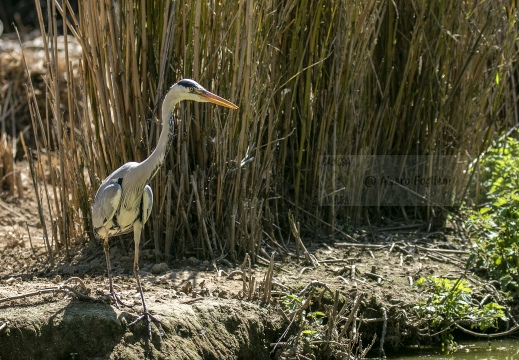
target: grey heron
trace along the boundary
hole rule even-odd
[[[110,295],[116,307],[127,305],[122,302],[114,290],[113,286],[110,262],[109,245],[109,237],[128,233],[133,231],[135,251],[134,253],[133,272],[136,279],[142,302],[143,312],[132,324],[142,319],[148,321],[148,330],[151,337],[151,320],[160,322],[151,315],[147,309],[139,276],[139,248],[143,226],[149,218],[153,204],[153,196],[152,189],[148,184],[157,172],[162,164],[168,151],[174,135],[174,113],[176,104],[183,100],[191,100],[199,102],[209,102],[233,109],[238,109],[236,105],[208,91],[192,79],[184,79],[171,86],[171,87],[162,99],[162,128],[157,145],[153,152],[142,162],[130,162],[123,165],[111,173],[101,184],[96,194],[92,208],[92,221],[95,234],[98,238],[102,239],[109,280]]]

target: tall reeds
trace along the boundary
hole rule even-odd
[[[208,257],[227,255],[234,260],[248,252],[253,260],[265,244],[282,251],[290,236],[288,213],[292,210],[304,234],[340,234],[345,225],[364,219],[364,208],[319,205],[323,156],[354,155],[427,155],[432,157],[461,154],[476,157],[497,130],[516,123],[516,29],[517,9],[498,0],[484,2],[374,1],[236,1],[182,3],[175,1],[80,1],[78,15],[71,12],[67,2],[48,0],[50,24],[45,38],[47,46],[47,111],[42,115],[32,103],[35,133],[42,139],[37,150],[40,156],[43,148],[55,157],[51,186],[55,202],[48,200],[56,230],[56,241],[64,245],[86,233],[91,237],[90,206],[97,187],[105,176],[126,161],[141,161],[152,151],[161,128],[152,111],[158,99],[171,84],[185,77],[193,78],[212,91],[237,103],[241,109],[231,112],[212,106],[188,103],[180,105],[177,134],[165,165],[151,184],[156,202],[144,237],[158,252],[175,257],[191,254]],[[78,64],[67,57],[67,51],[58,57],[57,15],[67,19],[62,32],[73,35],[84,51]],[[351,183],[351,194],[362,192],[362,181]],[[360,168],[352,170],[354,178],[362,176]],[[65,84],[67,97],[59,96]]]

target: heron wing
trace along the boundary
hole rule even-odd
[[[142,223],[145,224],[150,216],[153,205],[153,193],[151,187],[147,184],[144,189],[142,203]]]
[[[97,229],[105,225],[108,221],[112,219],[119,206],[122,192],[122,186],[116,182],[115,183],[103,184],[97,193],[94,202],[92,209],[92,220],[94,229]]]

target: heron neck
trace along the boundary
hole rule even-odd
[[[147,181],[151,180],[155,175],[164,161],[165,157],[169,150],[174,134],[174,107],[177,102],[171,102],[166,98],[163,103],[162,110],[162,127],[156,148],[153,151],[148,158],[139,164],[143,169],[143,173],[145,173]]]

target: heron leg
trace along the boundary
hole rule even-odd
[[[108,235],[105,235],[105,237],[103,243],[104,252],[107,265],[107,269],[109,280],[110,291],[109,295],[112,300],[117,308],[118,309],[120,309],[120,305],[121,306],[131,307],[131,306],[122,302],[119,297],[115,292],[113,286],[112,276],[111,272],[110,257],[109,248]]]
[[[140,238],[142,229],[142,225],[139,221],[134,224],[134,241],[135,245],[134,262],[133,268],[135,279],[136,277],[138,287],[140,294],[143,307],[143,313],[139,317],[129,324],[130,327],[143,319],[147,321],[149,338],[151,341],[152,337],[151,324],[153,322],[159,323],[163,326],[166,327],[163,323],[148,312],[142,288],[138,271],[139,271],[139,264]]]

